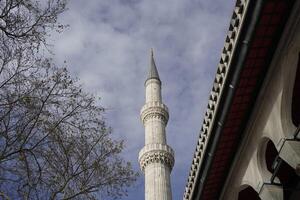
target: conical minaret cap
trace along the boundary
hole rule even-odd
[[[156,69],[156,65],[154,59],[153,50],[151,47],[150,56],[150,68],[148,74],[147,79],[146,81],[150,79],[156,79],[160,81],[160,80],[157,68]]]

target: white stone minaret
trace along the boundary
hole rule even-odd
[[[145,82],[146,94],[146,102],[141,111],[141,118],[145,128],[145,145],[139,154],[139,160],[140,166],[145,175],[145,200],[171,200],[172,198],[170,180],[170,175],[174,162],[174,153],[171,147],[167,145],[165,128],[169,118],[167,106],[162,103],[161,88],[161,83],[154,59],[153,55],[153,51],[151,48],[150,67],[148,76]]]

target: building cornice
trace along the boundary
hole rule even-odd
[[[206,152],[206,147],[210,138],[210,134],[213,126],[215,122],[214,121],[218,108],[221,96],[223,92],[225,83],[228,76],[228,73],[233,56],[236,49],[238,39],[240,35],[242,25],[248,8],[249,0],[238,0],[234,8],[233,14],[230,22],[228,34],[227,34],[220,61],[218,65],[217,71],[209,98],[207,109],[204,118],[196,148],[192,162],[192,165],[189,173],[187,182],[183,198],[183,200],[191,200],[193,196],[195,189],[195,183],[198,178],[199,180],[199,169],[203,162],[203,156]]]

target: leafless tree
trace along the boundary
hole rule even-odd
[[[104,196],[118,198],[127,193],[126,189],[136,180],[137,175],[132,169],[131,165],[123,160],[120,155],[123,148],[123,141],[111,139],[111,130],[106,125],[103,116],[104,110],[99,104],[96,98],[83,91],[77,80],[71,77],[66,68],[56,68],[51,60],[43,57],[37,53],[41,44],[46,45],[47,31],[52,30],[61,30],[62,26],[57,24],[57,16],[65,10],[66,1],[50,0],[41,2],[30,0],[0,0],[0,196],[4,198],[19,199],[98,199]]]
[[[1,37],[9,42],[13,42],[14,44],[31,45],[38,47],[41,43],[45,43],[48,35],[49,30],[61,31],[65,27],[57,22],[58,15],[65,11],[66,7],[66,0],[41,0],[43,1],[35,0],[0,0],[0,31]]]

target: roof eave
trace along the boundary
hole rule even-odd
[[[263,0],[256,1],[247,1],[248,4],[245,5],[244,10],[243,18],[249,13],[248,10],[250,2],[254,8],[253,13],[254,14],[250,22],[244,22],[240,24],[237,40],[234,47],[234,53],[230,56],[232,56],[232,60],[228,68],[228,72],[226,75],[226,79],[223,84],[222,91],[221,89],[217,107],[214,112],[213,121],[208,135],[210,135],[201,162],[197,171],[194,183],[189,198],[183,198],[186,200],[199,199],[203,191],[203,187],[212,162],[212,159],[216,149],[221,131],[223,127],[222,126],[226,118],[234,93],[235,89],[235,85],[239,78],[242,67],[248,50],[248,44],[252,37],[258,18]],[[249,27],[245,32],[245,27]],[[222,57],[220,63],[222,65]],[[203,176],[199,177],[200,173]],[[198,186],[196,191],[195,186]],[[238,5],[234,8],[236,9]],[[234,12],[233,18],[235,14]]]

